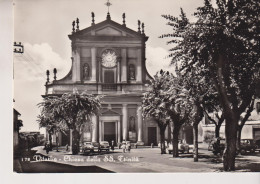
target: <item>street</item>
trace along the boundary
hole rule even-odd
[[[18,160],[15,161],[14,168],[17,172],[32,173],[72,173],[105,172],[128,173],[138,173],[142,172],[149,173],[157,172],[161,173],[182,172],[222,172],[222,157],[213,155],[213,154],[205,148],[199,149],[199,162],[193,162],[192,153],[188,154],[181,154],[177,159],[168,154],[160,155],[160,148],[144,148],[132,149],[130,153],[123,153],[121,149],[115,149],[115,152],[87,155],[72,155],[61,149],[57,153],[55,149],[48,154],[40,147],[38,147],[33,149],[37,150],[36,155],[24,156]],[[236,161],[236,171],[241,172],[260,172],[260,153],[258,152],[251,155],[238,155]]]

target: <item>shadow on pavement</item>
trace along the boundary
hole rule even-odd
[[[64,164],[54,162],[50,162],[44,161],[46,162],[32,162],[22,163],[22,172],[17,172],[20,173],[113,173],[113,172],[102,168],[97,166],[75,166]]]

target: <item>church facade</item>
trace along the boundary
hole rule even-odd
[[[141,100],[143,93],[147,91],[149,82],[152,78],[147,71],[146,66],[146,42],[148,39],[144,32],[144,25],[138,21],[137,31],[128,28],[125,23],[125,14],[123,14],[123,19],[122,24],[112,21],[109,12],[106,18],[103,22],[95,24],[94,15],[92,12],[92,23],[90,27],[79,30],[79,21],[73,22],[73,30],[69,37],[71,41],[72,51],[72,64],[71,69],[65,77],[59,80],[56,79],[56,68],[54,72],[54,81],[47,80],[46,85],[46,92],[45,96],[54,95],[60,95],[67,92],[72,92],[75,88],[80,92],[84,91],[96,95],[102,95],[102,107],[99,116],[93,116],[90,121],[91,126],[86,127],[82,135],[82,140],[95,142],[106,141],[110,142],[113,140],[117,143],[127,140],[140,145],[151,145],[152,142],[155,146],[159,141],[159,129],[156,123],[151,119],[142,119]],[[62,139],[63,136],[59,136],[59,145],[66,144]],[[166,129],[166,140],[170,135],[170,131]]]

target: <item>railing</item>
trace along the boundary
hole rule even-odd
[[[102,91],[117,91],[117,84],[102,84]]]

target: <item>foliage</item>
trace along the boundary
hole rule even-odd
[[[172,75],[161,70],[160,74],[157,72],[153,79],[149,85],[150,89],[148,92],[144,93],[144,95],[142,99],[142,113],[144,118],[149,117],[151,117],[156,120],[157,123],[160,129],[161,141],[162,142],[161,147],[161,154],[166,153],[165,148],[165,140],[164,135],[166,127],[169,125],[168,110],[169,102],[166,94],[169,89],[169,83],[172,77]]]
[[[51,124],[55,124],[60,130],[72,129],[77,128],[75,129],[80,130],[80,129],[87,119],[90,119],[91,115],[94,115],[98,114],[99,109],[101,106],[100,99],[97,95],[96,97],[90,94],[84,92],[80,94],[76,91],[72,93],[64,93],[61,97],[57,96],[52,96],[46,97],[42,103],[39,103],[39,107],[41,107],[41,114],[39,117],[40,126],[45,126]]]
[[[219,103],[223,111],[226,122],[227,149],[224,155],[224,170],[234,170],[235,163],[236,139],[236,132],[240,115],[249,107],[256,90],[256,85],[259,78],[259,69],[260,61],[259,57],[260,43],[260,2],[252,0],[217,0],[215,8],[209,0],[204,0],[204,6],[198,8],[194,15],[196,19],[192,24],[186,17],[185,13],[181,10],[180,18],[173,17],[169,15],[163,15],[168,21],[168,25],[173,28],[173,34],[163,34],[160,38],[173,38],[167,44],[174,44],[169,57],[172,57],[172,64],[180,67],[180,71],[185,74],[195,70],[199,72],[200,75],[205,77],[210,83],[214,84],[215,89],[218,93]]]
[[[191,102],[189,97],[188,92],[182,85],[183,81],[181,77],[176,77],[172,74],[168,72],[165,72],[161,70],[160,75],[158,72],[154,77],[154,78],[151,82],[150,86],[150,90],[144,94],[142,106],[143,112],[143,117],[152,117],[156,119],[163,120],[171,120],[173,121],[179,119],[183,119],[188,120],[190,112],[192,108]]]
[[[169,106],[169,102],[167,98],[166,97],[166,91],[169,90],[169,83],[172,77],[172,74],[165,74],[167,73],[161,71],[160,74],[157,72],[152,81],[151,79],[151,84],[149,85],[150,89],[148,92],[144,93],[144,95],[142,103],[143,117],[152,117],[156,119],[162,121],[159,123],[165,123],[165,121],[167,117],[167,106]]]
[[[79,152],[79,148],[80,134],[85,125],[90,119],[92,115],[97,115],[101,106],[100,97],[91,95],[84,92],[80,94],[75,89],[72,93],[66,93],[61,96],[49,96],[45,98],[43,102],[38,105],[41,107],[41,115],[39,116],[39,120],[40,126],[47,126],[50,132],[53,132],[54,129],[62,130],[71,129],[72,131],[72,146],[71,144],[73,154],[77,154]]]
[[[159,75],[159,72],[154,76],[154,80],[152,80],[150,86],[150,90],[144,94],[142,106],[143,112],[143,117],[152,117],[157,120],[159,127],[161,128],[165,127],[170,123],[173,135],[173,147],[177,149],[173,151],[173,155],[178,156],[178,137],[179,131],[182,125],[186,123],[187,125],[190,121],[190,115],[192,108],[191,102],[187,94],[189,92],[180,85],[183,83],[182,78],[179,76],[176,77],[169,73],[170,72],[165,72],[161,70]]]

